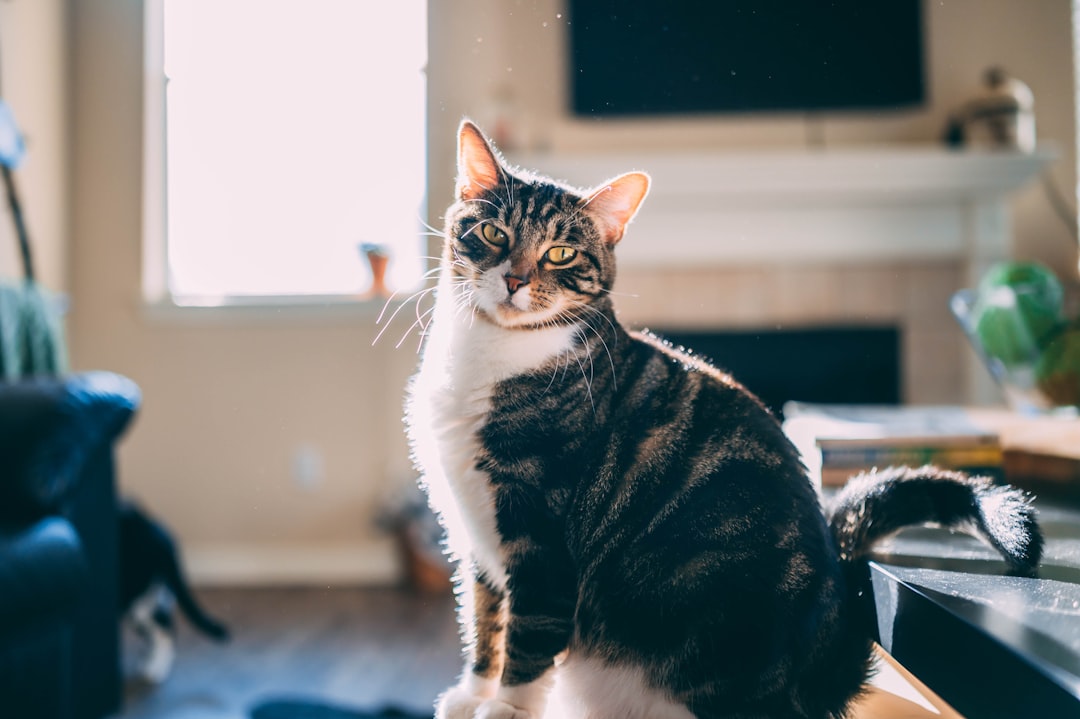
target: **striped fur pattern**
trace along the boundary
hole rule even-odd
[[[832,502],[830,524],[842,558],[848,561],[857,560],[876,543],[912,524],[926,523],[958,528],[963,527],[995,548],[1018,573],[1025,573],[1039,563],[1044,543],[1038,529],[1034,510],[1023,495],[1009,487],[994,485],[989,479],[928,467],[917,468],[892,467],[882,471],[860,475],[850,480]]]
[[[870,641],[855,588],[861,558],[878,536],[925,520],[973,527],[1019,567],[1030,571],[1039,559],[1040,540],[1032,511],[1020,493],[928,468],[863,478],[842,496],[829,520],[794,448],[764,405],[727,374],[650,334],[630,332],[619,324],[611,301],[616,246],[648,190],[648,176],[633,172],[587,191],[509,168],[467,120],[460,128],[457,199],[446,213],[446,241],[438,293],[419,371],[410,386],[406,421],[416,463],[460,567],[458,581],[468,662],[460,684],[442,696],[436,714],[442,719],[537,719],[541,717],[840,718],[868,675]]]

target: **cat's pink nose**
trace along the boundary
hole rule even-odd
[[[504,276],[509,293],[513,294],[524,285],[528,284],[528,279],[519,277],[511,274],[508,274]]]

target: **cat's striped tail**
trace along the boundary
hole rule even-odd
[[[843,562],[854,562],[868,553],[875,543],[909,526],[932,524],[963,530],[976,535],[998,550],[1015,572],[1029,575],[1034,573],[1042,555],[1043,540],[1029,496],[1015,488],[994,484],[988,479],[926,466],[921,468],[895,467],[863,474],[854,478],[834,497],[829,514],[829,522]]]

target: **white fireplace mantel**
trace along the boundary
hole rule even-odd
[[[1000,151],[955,151],[936,146],[911,145],[844,149],[715,153],[541,154],[511,157],[514,163],[581,186],[591,186],[633,168],[649,172],[653,179],[650,194],[618,252],[623,266],[680,267],[821,263],[835,264],[952,259],[961,262],[973,282],[991,262],[1009,256],[1012,236],[1007,196],[1031,182],[1056,155],[1050,147],[1029,154]]]

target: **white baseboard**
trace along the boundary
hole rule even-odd
[[[402,572],[393,543],[280,546],[274,545],[224,543],[188,546],[184,551],[185,568],[191,583],[196,586],[351,585],[391,585],[401,580]]]

